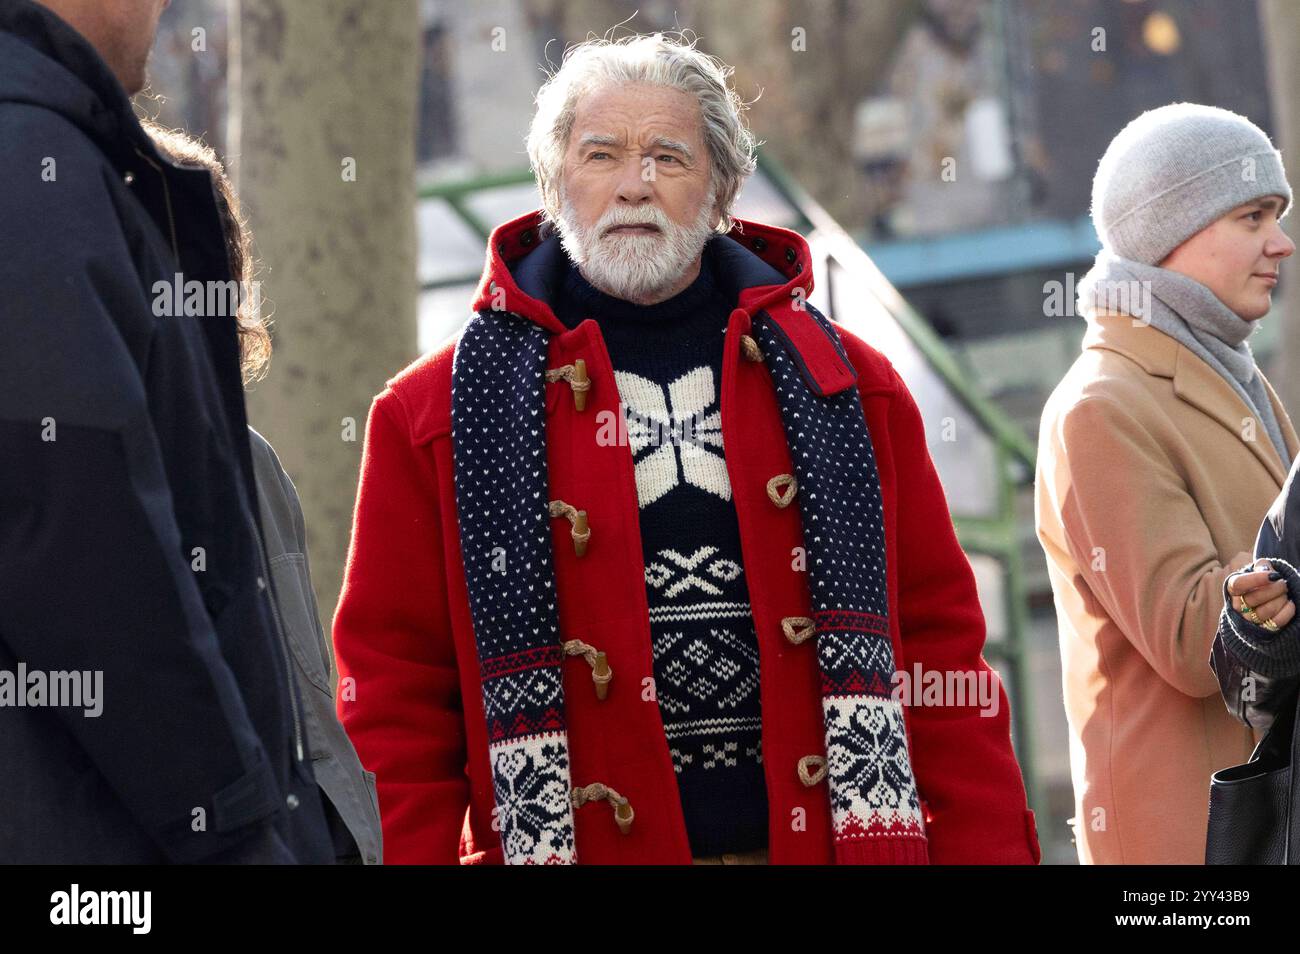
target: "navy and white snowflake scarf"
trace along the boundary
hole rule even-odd
[[[506,864],[568,864],[577,862],[561,670],[563,657],[555,591],[546,459],[545,376],[549,332],[513,312],[482,311],[469,320],[453,354],[452,441],[461,548],[479,658],[497,820]],[[831,814],[836,847],[867,839],[915,839],[925,844],[924,826],[908,752],[901,705],[891,694],[894,659],[889,634],[883,505],[873,450],[856,386],[826,397],[811,391],[778,326],[760,311],[752,330],[771,372],[796,476],[820,669]],[[811,313],[849,362],[833,326],[810,307]]]

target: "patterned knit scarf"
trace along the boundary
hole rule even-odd
[[[544,401],[548,332],[525,318],[505,311],[481,311],[468,321],[453,358],[452,435],[460,538],[478,652],[497,817],[506,864],[576,864],[571,781],[561,676],[562,650],[555,591],[548,492]],[[818,396],[781,328],[762,311],[753,322],[753,334],[771,371],[797,481],[821,680],[831,815],[836,848],[870,838],[926,844],[919,800],[908,754],[901,704],[890,695],[894,664],[889,632],[882,497],[872,446],[856,386],[830,396]],[[832,324],[805,304],[845,360],[849,362]]]

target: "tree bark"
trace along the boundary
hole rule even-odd
[[[312,573],[324,627],[329,632],[346,558],[366,417],[372,396],[417,353],[416,297],[415,162],[420,26],[416,0],[312,0],[258,0],[232,5],[228,139],[232,173],[254,237],[264,315],[270,314],[275,347],[268,376],[249,390],[249,421],[272,443],[299,492],[304,511]]]

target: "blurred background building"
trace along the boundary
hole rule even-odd
[[[232,163],[265,266],[263,295],[275,304],[276,355],[270,375],[250,398],[254,424],[271,438],[303,494],[321,611],[327,623],[338,595],[367,402],[403,364],[455,334],[465,320],[490,228],[539,205],[523,145],[537,88],[568,45],[592,34],[688,30],[729,65],[762,146],[760,171],[741,196],[739,215],[797,229],[810,238],[818,264],[813,302],[890,356],[918,398],[959,532],[976,571],[989,630],[989,659],[1006,677],[1016,715],[1014,730],[1048,862],[1073,863],[1072,801],[1055,616],[1032,516],[1033,447],[1042,403],[1078,352],[1085,322],[1072,314],[1073,288],[1099,247],[1087,213],[1096,160],[1115,133],[1141,110],[1184,99],[1242,112],[1270,133],[1300,169],[1300,5],[1286,0],[819,0],[475,0],[319,1],[304,20],[283,0],[177,0],[166,10],[142,112],[201,135]],[[1285,398],[1298,398],[1280,328],[1300,325],[1285,273],[1278,307],[1251,342]],[[308,169],[320,152],[322,170],[356,158],[359,184],[377,166],[383,172],[343,203],[317,182],[276,179],[276,168]],[[350,274],[310,273],[324,247],[339,255],[341,243],[358,259]],[[361,65],[337,54],[340,48],[366,51]],[[368,119],[346,126],[354,102]]]

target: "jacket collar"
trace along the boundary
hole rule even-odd
[[[30,104],[52,110],[82,129],[122,169],[134,163],[136,155],[143,154],[149,161],[158,163],[162,160],[135,115],[126,92],[94,47],[75,29],[43,5],[29,0],[2,0],[0,8],[0,101]]]
[[[822,396],[833,395],[855,384],[858,376],[840,344],[804,305],[813,288],[812,256],[806,241],[795,232],[775,226],[738,219],[731,232],[715,238],[718,285],[734,300],[746,333],[753,318],[766,314],[780,329],[811,390]],[[559,239],[538,209],[496,227],[489,238],[484,270],[471,307],[476,311],[491,310],[513,312],[558,335],[569,330],[550,309],[560,257],[564,255]]]
[[[1243,418],[1251,414],[1235,391],[1216,371],[1184,345],[1152,326],[1125,314],[1099,312],[1089,320],[1082,347],[1113,351],[1130,358],[1151,375],[1171,379],[1175,396],[1217,421],[1240,439]],[[1280,456],[1264,432],[1262,423],[1256,420],[1258,439],[1244,442],[1281,486],[1287,475]],[[1286,413],[1271,384],[1260,374],[1293,461],[1300,449]]]

